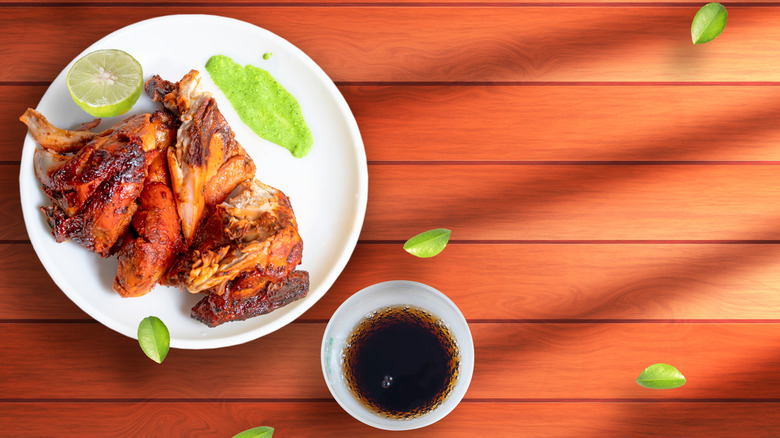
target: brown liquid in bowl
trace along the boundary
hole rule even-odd
[[[363,319],[350,334],[344,353],[344,373],[348,385],[357,398],[375,412],[393,418],[411,418],[427,413],[442,403],[451,392],[457,379],[460,359],[457,345],[451,332],[441,321],[422,309],[411,306],[392,306],[375,311],[372,317]]]

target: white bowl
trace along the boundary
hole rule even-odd
[[[417,282],[397,280],[380,283],[368,287],[354,294],[339,307],[331,318],[325,330],[321,350],[321,363],[324,377],[329,390],[341,407],[356,419],[368,425],[384,430],[408,430],[423,427],[434,423],[449,414],[458,404],[466,393],[472,377],[474,364],[474,348],[470,330],[464,317],[455,304],[441,292],[427,285]],[[348,386],[343,371],[343,354],[347,339],[359,322],[370,313],[382,308],[396,305],[409,305],[423,309],[442,321],[450,330],[460,351],[459,373],[453,389],[443,402],[427,413],[410,419],[391,418],[372,411],[357,399]]]

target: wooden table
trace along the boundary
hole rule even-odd
[[[347,297],[369,284],[392,279],[420,280],[444,292],[459,306],[470,323],[476,347],[476,371],[466,398],[447,418],[430,427],[397,435],[435,437],[480,436],[491,437],[780,436],[780,76],[780,2],[728,2],[729,21],[725,32],[711,43],[694,47],[690,40],[690,23],[701,2],[513,1],[336,2],[315,0],[263,1],[59,2],[0,2],[0,125],[0,303],[0,435],[12,437],[227,437],[253,426],[274,426],[278,437],[331,436],[392,436],[351,419],[330,396],[319,369],[319,345],[328,318]],[[139,20],[176,13],[214,14],[239,18],[279,34],[306,52],[332,77],[354,112],[365,142],[370,180],[368,208],[361,237],[350,263],[327,295],[297,321],[270,335],[239,346],[209,351],[173,350],[161,366],[144,357],[135,341],[111,331],[84,314],[54,285],[34,254],[23,225],[18,192],[19,161],[25,128],[17,119],[26,107],[35,105],[58,72],[77,54],[104,35]],[[419,260],[402,251],[401,244],[416,233],[440,226],[453,229],[451,244],[437,257]],[[646,390],[633,381],[646,366],[659,362],[674,364],[688,379],[686,386],[671,390]]]

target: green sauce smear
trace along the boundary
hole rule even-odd
[[[210,58],[206,64],[206,69],[214,82],[226,96],[242,121],[261,137],[287,149],[297,158],[305,157],[311,150],[313,143],[313,136],[303,117],[300,105],[294,96],[290,93],[266,70],[250,65],[242,66],[225,55],[217,55]]]

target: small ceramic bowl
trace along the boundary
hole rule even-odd
[[[341,305],[331,318],[325,330],[321,350],[321,363],[325,381],[332,395],[342,408],[356,419],[368,425],[384,430],[407,430],[419,428],[432,424],[449,414],[463,398],[471,381],[474,364],[474,349],[472,337],[466,320],[453,302],[441,292],[427,285],[416,282],[398,280],[379,283],[368,287],[354,294]],[[401,419],[385,416],[372,411],[357,399],[348,386],[343,371],[343,353],[348,338],[354,329],[366,316],[379,309],[396,305],[409,305],[423,309],[442,321],[450,330],[460,351],[460,362],[457,380],[451,392],[441,404],[425,414],[409,419]]]

